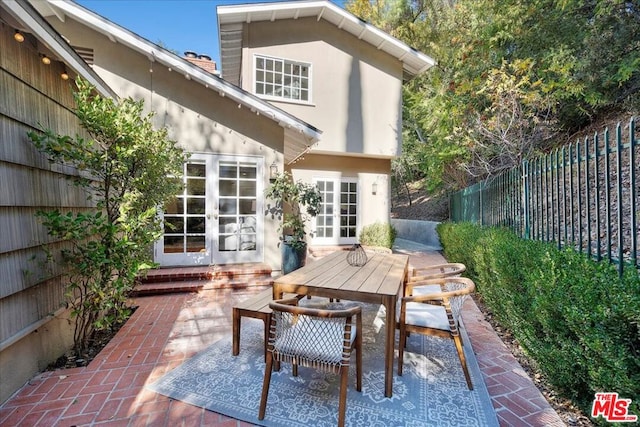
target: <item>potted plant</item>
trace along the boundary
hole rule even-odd
[[[266,213],[282,220],[279,230],[281,232],[282,272],[286,274],[299,268],[305,264],[307,246],[305,225],[306,221],[317,215],[319,211],[321,200],[321,194],[317,186],[299,181],[294,181],[290,173],[284,172],[273,179],[265,194],[266,198],[275,201],[267,206]]]

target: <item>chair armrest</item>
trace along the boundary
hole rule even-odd
[[[295,315],[303,315],[328,318],[330,318],[361,316],[361,312],[362,310],[360,306],[356,306],[339,310],[319,309],[307,307],[302,307],[295,305],[288,305],[283,302],[288,300],[276,300],[269,303],[269,307],[274,310],[291,313]],[[297,302],[296,298],[292,299]]]
[[[453,277],[449,278],[443,278],[424,280],[417,282],[407,284],[407,288],[408,296],[401,298],[402,305],[410,302],[434,302],[441,301],[452,298],[471,294],[475,289],[475,285],[473,281],[467,278],[461,277]],[[422,286],[430,286],[432,287],[439,286],[441,290],[434,292],[428,292],[423,294],[417,295],[412,294],[414,287],[420,287]],[[457,283],[460,288],[453,290],[445,290],[446,283]]]

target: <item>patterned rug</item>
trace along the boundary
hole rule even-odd
[[[475,390],[469,392],[452,340],[411,334],[405,353],[403,376],[397,376],[397,358],[394,365],[393,398],[384,398],[384,330],[381,326],[382,316],[377,306],[363,305],[363,323],[365,331],[363,338],[363,383],[362,392],[355,391],[355,364],[351,365],[345,425],[371,427],[400,426],[499,426],[468,338],[464,336],[467,361]],[[340,382],[338,375],[327,374],[307,368],[300,368],[298,377],[291,376],[291,365],[282,364],[281,370],[272,374],[265,419],[261,421],[257,419],[265,365],[263,354],[263,323],[256,319],[243,318],[240,355],[231,356],[231,336],[223,338],[147,387],[161,394],[253,424],[268,426],[333,426],[337,424],[338,399]]]

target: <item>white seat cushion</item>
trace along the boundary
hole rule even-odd
[[[425,285],[421,286],[418,286],[414,287],[412,291],[412,295],[416,296],[417,295],[423,295],[437,293],[441,293],[442,289],[440,285]]]
[[[408,324],[423,327],[433,328],[448,331],[450,330],[449,323],[444,307],[436,305],[427,304],[414,302],[406,303],[406,314],[405,323]],[[398,310],[398,321],[400,314]]]

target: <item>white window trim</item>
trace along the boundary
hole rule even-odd
[[[253,57],[252,77],[253,81],[253,93],[262,99],[274,101],[298,104],[309,105],[313,105],[313,94],[312,90],[313,74],[313,68],[311,63],[303,61],[295,60],[288,58],[279,57],[262,54],[254,54]],[[258,58],[270,59],[279,61],[288,62],[305,66],[309,69],[308,76],[308,100],[295,99],[272,95],[259,94],[257,91],[258,82],[256,77],[257,71],[257,62]]]

